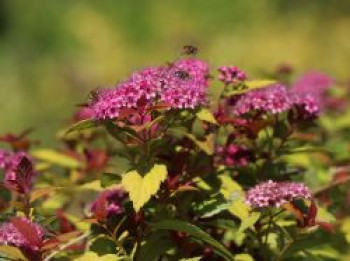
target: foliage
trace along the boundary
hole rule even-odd
[[[114,88],[91,91],[90,98],[79,111],[80,118],[74,117],[72,124],[59,132],[61,149],[40,148],[28,138],[29,131],[18,135],[5,135],[0,139],[9,149],[0,149],[0,165],[3,181],[0,188],[0,260],[133,260],[137,261],[208,260],[234,260],[239,261],[266,260],[345,260],[350,243],[348,182],[350,169],[349,144],[349,120],[342,118],[348,112],[347,104],[350,91],[328,76],[312,73],[303,76],[300,81],[290,81],[290,72],[277,70],[266,80],[252,80],[236,67],[220,67],[218,77],[206,63],[195,58],[194,53],[184,53],[179,61],[137,72]],[[221,85],[219,100],[209,94],[211,88]],[[341,124],[332,124],[332,119],[342,119]]]

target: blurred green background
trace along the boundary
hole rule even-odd
[[[65,123],[75,109],[75,105],[84,101],[90,90],[98,86],[111,85],[135,69],[164,62],[176,58],[183,44],[194,44],[200,48],[200,56],[210,62],[213,67],[220,64],[235,65],[247,70],[250,75],[257,75],[263,70],[273,70],[278,64],[288,63],[295,67],[298,73],[312,68],[327,72],[341,79],[346,79],[350,74],[350,0],[320,0],[192,0],[156,1],[128,0],[81,1],[55,0],[0,0],[0,133],[19,132],[28,127],[35,127],[36,131],[33,136],[48,145],[54,143],[57,128]]]

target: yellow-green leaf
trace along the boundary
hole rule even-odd
[[[103,190],[104,190],[104,189],[101,184],[101,181],[99,180],[95,180],[87,183],[82,184],[81,186],[77,187],[77,190],[90,190],[99,192]]]
[[[240,85],[232,90],[228,91],[226,94],[226,96],[230,96],[235,95],[242,94],[255,89],[258,89],[267,87],[276,83],[276,81],[270,80],[252,80],[250,81],[245,81],[243,85]]]
[[[1,261],[1,257],[5,257],[10,258],[14,260],[22,261],[26,261],[28,260],[18,248],[12,246],[6,245],[1,245],[0,248],[0,259]]]
[[[74,261],[109,261],[117,261],[118,259],[119,258],[115,255],[111,254],[104,255],[102,256],[98,256],[95,252],[88,252],[83,255],[79,257],[74,259]]]
[[[80,218],[70,214],[66,213],[65,216],[66,214],[67,219],[71,222],[81,231],[86,231],[90,229],[91,224],[83,219]]]
[[[95,121],[91,119],[87,119],[76,123],[71,126],[66,130],[65,129],[65,134],[68,134],[72,132],[76,132],[82,131],[84,130],[93,128],[97,126],[96,121]]]
[[[208,123],[218,124],[213,114],[207,109],[204,108],[202,109],[196,114],[197,118],[203,121],[210,122]]]
[[[222,183],[222,186],[220,191],[227,200],[231,203],[231,205],[229,209],[230,212],[237,217],[242,221],[249,217],[251,209],[245,202],[245,193],[241,186],[238,183],[228,176],[224,175],[220,175],[220,179]]]
[[[258,212],[252,212],[246,219],[242,220],[241,224],[239,228],[238,233],[242,233],[243,232],[247,229],[252,227],[258,221],[260,217],[260,213]]]
[[[205,140],[203,141],[198,140],[194,135],[190,134],[186,134],[187,137],[191,140],[202,150],[207,154],[209,155],[213,155],[214,151],[214,144],[215,136],[214,134],[210,134],[206,136]]]
[[[251,255],[247,254],[237,254],[236,256],[235,254],[235,258],[234,261],[254,261],[253,257]]]
[[[36,200],[44,197],[49,195],[53,195],[55,193],[59,190],[63,188],[61,187],[41,187],[43,188],[38,188],[32,191],[30,195],[30,202],[32,202],[36,201]]]
[[[152,196],[156,194],[159,189],[162,182],[166,179],[167,175],[167,170],[165,165],[156,164],[143,178],[137,171],[132,171],[125,174],[122,179],[122,184],[125,189],[129,194],[130,198],[133,203],[134,208],[136,212],[149,201]]]
[[[350,244],[350,218],[347,218],[343,220],[341,227],[341,231],[343,232],[348,243]]]
[[[32,152],[32,155],[36,158],[45,162],[47,162],[69,168],[74,169],[81,167],[82,165],[79,161],[62,153],[49,149],[39,149]]]
[[[245,81],[245,85],[250,89],[255,89],[267,87],[267,86],[272,85],[276,83],[276,81],[272,80],[251,80],[249,81]]]

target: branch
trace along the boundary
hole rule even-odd
[[[51,259],[60,252],[73,245],[86,238],[90,235],[90,231],[86,232],[80,236],[68,242],[67,243],[60,246],[59,246],[57,250],[53,252],[44,259],[44,261],[49,261]]]

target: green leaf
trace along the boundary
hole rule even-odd
[[[76,123],[69,127],[65,132],[66,135],[71,133],[73,132],[77,132],[92,128],[97,127],[97,125],[95,121],[91,119],[87,119]]]
[[[98,254],[99,256],[109,254],[117,254],[116,245],[111,239],[104,236],[100,236],[92,241],[90,245],[90,250]]]
[[[101,177],[101,186],[105,188],[112,185],[119,184],[121,180],[121,176],[117,174],[113,173],[103,173],[103,175]]]
[[[238,230],[238,225],[231,219],[215,219],[215,220],[208,222],[204,223],[209,226],[213,226],[221,229],[228,230]]]
[[[80,167],[82,167],[82,163],[80,162],[76,159],[66,155],[62,153],[60,153],[54,150],[48,149],[39,149],[32,152],[33,157],[40,160],[54,164],[72,169],[76,169]]]
[[[208,234],[196,226],[187,222],[180,220],[172,219],[168,219],[170,220],[164,220],[154,224],[153,225],[154,228],[160,230],[172,230],[184,232],[195,238],[213,246],[216,250],[218,254],[224,258],[226,260],[232,260],[234,259],[230,252],[219,242],[214,239]]]
[[[168,173],[165,165],[156,164],[143,178],[137,171],[132,171],[125,174],[122,179],[122,184],[125,189],[129,194],[130,198],[133,203],[134,208],[136,212],[149,201],[151,197],[157,193],[159,189],[161,184],[166,178]]]
[[[162,231],[158,231],[160,232],[152,233],[147,239],[146,237],[146,242],[141,246],[139,256],[138,254],[137,260],[141,261],[145,260],[150,261],[155,261],[159,260],[159,257],[163,254],[169,250],[174,246],[170,238],[169,238],[167,233],[163,233]]]
[[[209,122],[210,123],[218,125],[216,124],[218,124],[213,114],[207,109],[204,108],[202,109],[198,112],[196,114],[197,118],[203,121]]]
[[[199,215],[203,218],[208,218],[218,214],[223,211],[227,210],[230,208],[231,204],[224,200],[219,198],[214,198],[212,199],[203,201],[199,206],[195,208],[195,213]]]

